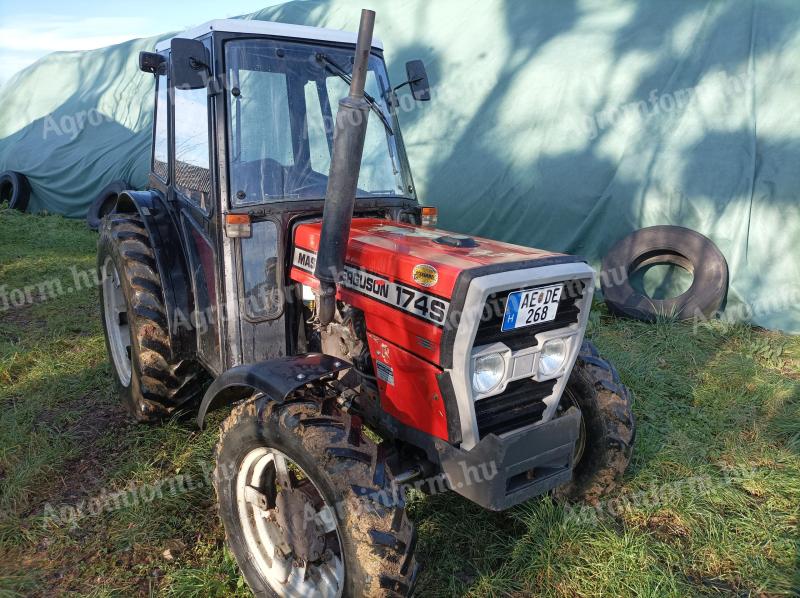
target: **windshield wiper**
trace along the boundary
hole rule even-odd
[[[351,81],[351,77],[345,70],[329,57],[323,53],[316,53],[316,59],[326,64],[326,68],[338,76],[350,86]],[[390,135],[394,136],[394,132],[390,122],[371,95],[364,91],[364,97],[372,110],[378,115],[387,131]]]

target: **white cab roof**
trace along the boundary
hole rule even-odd
[[[357,40],[357,33],[330,29],[258,20],[228,19],[210,21],[181,33],[175,37],[195,39],[210,31],[265,35],[351,44],[355,45]],[[170,47],[171,38],[160,42],[156,46],[156,51],[160,52]],[[383,46],[380,40],[373,38],[372,47],[382,50]]]

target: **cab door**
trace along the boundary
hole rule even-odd
[[[219,215],[215,199],[216,179],[213,168],[212,102],[206,88],[192,89],[173,88],[173,184],[171,200],[175,202],[188,259],[195,303],[191,321],[197,332],[197,349],[200,360],[214,373],[219,374],[223,368],[222,317],[224,306],[221,297],[222,264],[217,251],[219,234]]]

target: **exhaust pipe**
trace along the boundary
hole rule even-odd
[[[344,272],[344,265],[349,237],[370,107],[364,97],[364,90],[375,19],[375,11],[364,9],[361,13],[354,64],[348,96],[340,100],[335,123],[333,149],[324,209],[322,227],[314,275],[320,282],[320,294],[317,313],[321,326],[326,326],[333,320],[335,312],[337,283]]]

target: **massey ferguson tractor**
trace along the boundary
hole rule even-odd
[[[110,360],[127,409],[140,422],[152,422],[195,408],[200,427],[209,411],[228,408],[215,453],[214,484],[227,541],[250,588],[257,596],[404,596],[412,593],[419,568],[414,556],[416,532],[405,511],[405,490],[453,491],[490,510],[504,510],[545,492],[568,501],[595,501],[617,485],[630,459],[635,430],[630,396],[614,369],[584,337],[594,286],[594,271],[580,258],[437,230],[435,211],[418,202],[398,122],[401,88],[418,102],[431,99],[428,78],[420,60],[406,64],[408,81],[391,87],[380,42],[372,38],[375,13],[364,10],[358,34],[276,23],[240,20],[211,21],[140,54],[140,69],[155,76],[155,114],[148,190],[121,193],[114,212],[103,218],[98,246],[102,315]]]

